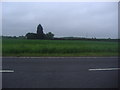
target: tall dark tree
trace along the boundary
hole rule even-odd
[[[40,23],[37,27],[37,39],[45,39],[45,35],[43,31],[43,28]]]
[[[40,35],[44,34],[43,32],[43,28],[40,23],[37,27],[37,34],[42,34]]]

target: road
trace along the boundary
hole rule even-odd
[[[5,70],[13,70],[13,72],[4,72],[2,75],[2,80],[3,78],[2,84],[3,88],[117,88],[118,86],[118,71],[120,70],[104,70],[104,68],[117,68],[118,66],[118,58],[116,57],[74,57],[68,58],[70,57],[62,58],[49,57],[47,58],[25,58],[23,57],[19,58],[5,57],[7,58],[2,58],[2,69]],[[90,70],[93,69],[95,70]]]

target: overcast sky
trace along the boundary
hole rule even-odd
[[[51,32],[55,34],[55,37],[67,37],[71,36],[78,37],[85,37],[108,38],[118,38],[118,3],[116,2],[74,2],[76,3],[70,2],[34,2],[36,3],[30,2],[4,2],[2,5],[2,30],[2,34],[4,35],[19,36],[24,35],[29,32],[37,33],[36,32],[36,28],[38,24],[41,24],[43,26],[44,32],[44,33]]]

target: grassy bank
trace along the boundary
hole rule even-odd
[[[117,56],[118,54],[118,43],[116,42],[98,41],[93,41],[87,40],[89,41],[81,40],[34,40],[18,39],[3,39],[2,44],[2,55],[5,56]]]

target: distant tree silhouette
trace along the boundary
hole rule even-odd
[[[33,33],[27,33],[26,36],[27,39],[37,39],[37,34]]]
[[[53,39],[54,38],[54,34],[50,32],[49,31],[46,35],[46,39]]]
[[[54,38],[54,34],[50,32],[49,31],[46,35],[45,33],[44,35],[43,28],[40,23],[37,27],[37,33],[27,33],[26,36],[27,39],[53,39]]]
[[[40,23],[37,27],[37,34],[39,35],[44,34],[43,32],[43,28]]]
[[[43,31],[43,28],[40,23],[37,27],[37,39],[45,39],[45,35]]]

